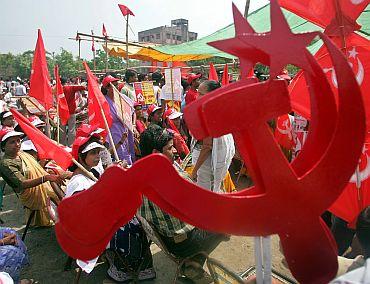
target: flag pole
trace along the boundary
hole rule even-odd
[[[105,48],[106,52],[105,61],[105,73],[107,73],[108,69],[108,49],[107,44],[108,40],[107,42],[107,37],[105,37]]]
[[[129,61],[128,46],[128,34],[129,20],[128,22],[129,18],[129,14],[127,14],[126,23],[126,69],[130,68],[129,67]]]
[[[59,145],[60,141],[60,135],[59,131],[60,127],[60,123],[59,108],[59,104],[57,99],[57,142]]]
[[[118,161],[120,160],[118,156],[118,155],[113,139],[108,123],[104,112],[102,107],[100,105],[101,114],[102,114],[105,126],[106,129],[108,133],[108,137],[113,150],[113,153],[116,161]]]
[[[46,110],[46,120],[47,118],[46,125],[46,134],[48,138],[51,138],[51,132],[49,112],[50,111]]]
[[[90,172],[82,165],[76,160],[73,157],[72,159],[73,163],[85,174],[91,179],[96,182],[99,180]]]

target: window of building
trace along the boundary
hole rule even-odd
[[[166,35],[167,39],[171,39],[171,36],[168,32]]]
[[[160,34],[156,34],[156,39],[160,39]]]
[[[182,37],[181,36],[177,36],[177,40],[180,41],[182,40]]]
[[[175,40],[176,40],[176,35],[172,35],[172,39]]]
[[[148,43],[149,39],[149,36],[146,36],[146,40]]]

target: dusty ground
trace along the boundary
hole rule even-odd
[[[31,229],[27,235],[25,243],[28,248],[31,265],[23,270],[22,278],[32,278],[42,283],[72,283],[75,276],[75,271],[62,271],[67,257],[58,245],[53,228]],[[220,261],[226,266],[237,272],[245,271],[249,267],[254,265],[253,239],[248,237],[232,237],[229,241],[221,244],[210,256]],[[7,189],[5,193],[3,210],[0,214],[1,219],[6,222],[3,226],[11,227],[15,229],[21,234],[25,226],[24,215],[24,211],[22,207],[14,194],[11,190]],[[148,281],[142,283],[171,283],[176,269],[174,263],[169,259],[165,255],[157,246],[151,245],[157,277],[156,281]],[[108,279],[106,274],[107,264],[103,263],[95,268],[93,272],[89,275],[84,274],[79,283],[115,283]],[[272,246],[273,268],[283,274],[291,277],[290,273],[281,263],[281,256],[278,246],[278,239],[275,235],[272,240]],[[246,180],[241,180],[240,185],[246,184]],[[244,218],[253,218],[253,216],[247,216]]]

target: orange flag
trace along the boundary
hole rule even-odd
[[[228,70],[228,66],[226,63],[223,71],[222,81],[222,85],[225,86],[229,84],[229,77]]]
[[[53,105],[52,88],[51,90],[50,78],[45,53],[45,49],[42,37],[41,31],[39,28],[38,33],[38,37],[36,47],[34,53],[34,55],[32,67],[30,81],[30,87],[29,96],[36,98],[48,111]]]
[[[59,71],[59,67],[57,64],[54,68],[54,74],[56,82],[56,94],[58,111],[60,120],[62,125],[66,125],[70,116],[68,105],[64,94],[63,87],[60,80]]]
[[[40,159],[51,159],[55,161],[59,166],[65,170],[71,165],[72,161],[72,157],[70,153],[62,146],[57,145],[57,143],[49,138],[32,124],[29,120],[17,111],[14,109],[10,109],[15,119],[24,132],[33,143],[37,149],[38,153]]]
[[[214,80],[218,82],[219,81],[218,77],[217,72],[213,64],[211,63],[210,62],[209,76],[208,80]]]
[[[106,125],[105,124],[103,114],[107,121],[109,128],[112,124],[112,119],[109,105],[103,94],[102,94],[97,81],[95,77],[92,73],[86,62],[83,62],[87,74],[88,86],[89,101],[88,106],[89,124],[94,127],[98,127],[106,129]]]

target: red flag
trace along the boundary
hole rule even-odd
[[[210,62],[209,75],[208,81],[209,80],[214,80],[218,82],[219,79],[218,78],[217,72],[213,64],[211,63]]]
[[[339,6],[337,9],[335,6],[335,1],[309,0],[278,0],[281,6],[294,13],[324,28],[328,27],[330,24],[334,24],[338,25],[335,19],[339,16],[342,17],[344,27],[350,27],[354,31],[360,29],[360,26],[355,22],[364,9],[366,8],[370,1],[368,0],[338,0]],[[338,8],[340,8],[340,15],[337,15]]]
[[[370,153],[369,149],[370,147],[370,136],[368,136],[363,148],[363,151],[359,163],[357,176],[355,172],[349,182],[347,186],[339,197],[332,205],[329,209],[330,212],[341,218],[349,223],[350,227],[354,228],[356,221],[357,217],[361,211],[365,208],[370,205],[370,161],[369,157]]]
[[[95,76],[92,73],[86,62],[83,62],[87,74],[88,86],[89,101],[88,106],[89,124],[94,127],[98,127],[106,129],[102,111],[103,111],[107,121],[109,128],[112,124],[112,119],[109,105],[103,94],[102,94]]]
[[[226,63],[223,71],[222,81],[222,85],[225,86],[229,84],[229,77],[228,70],[228,66]]]
[[[121,11],[124,17],[125,16],[130,15],[135,16],[133,12],[126,6],[121,4],[118,4],[119,8]]]
[[[71,165],[72,161],[72,157],[70,153],[62,146],[57,145],[57,143],[49,138],[43,133],[34,126],[33,126],[29,120],[17,111],[14,109],[10,109],[15,119],[22,129],[33,143],[37,149],[38,153],[40,159],[51,159],[55,161],[59,166],[65,170]]]
[[[293,130],[291,122],[288,113],[277,118],[276,125],[276,127],[274,135],[278,143],[283,147],[288,150],[291,150],[295,145],[293,135]]]
[[[361,88],[363,98],[365,106],[366,113],[367,129],[370,129],[370,96],[367,95],[370,88],[370,48],[368,40],[354,33],[346,38],[346,49],[347,53],[346,55]],[[292,105],[293,109],[306,118],[310,119],[310,102],[308,90],[306,86],[306,81],[302,72],[300,72],[294,78],[289,87]],[[335,94],[337,94],[337,87],[338,87],[336,75],[334,71],[332,62],[325,46],[324,46],[316,53],[315,57],[326,74],[329,82],[330,83]],[[332,38],[338,47],[341,45],[341,40],[338,38]]]
[[[52,88],[51,90],[50,78],[45,53],[45,49],[42,37],[41,31],[39,28],[38,33],[38,37],[34,55],[31,73],[30,82],[30,89],[29,96],[36,98],[45,108],[48,111],[53,105]]]
[[[102,35],[105,37],[109,36],[107,34],[107,33],[104,23],[103,24],[102,31]]]
[[[70,116],[68,105],[64,94],[63,87],[60,80],[59,71],[59,67],[57,64],[54,69],[54,74],[56,82],[56,90],[57,104],[59,116],[62,125],[66,125]]]

